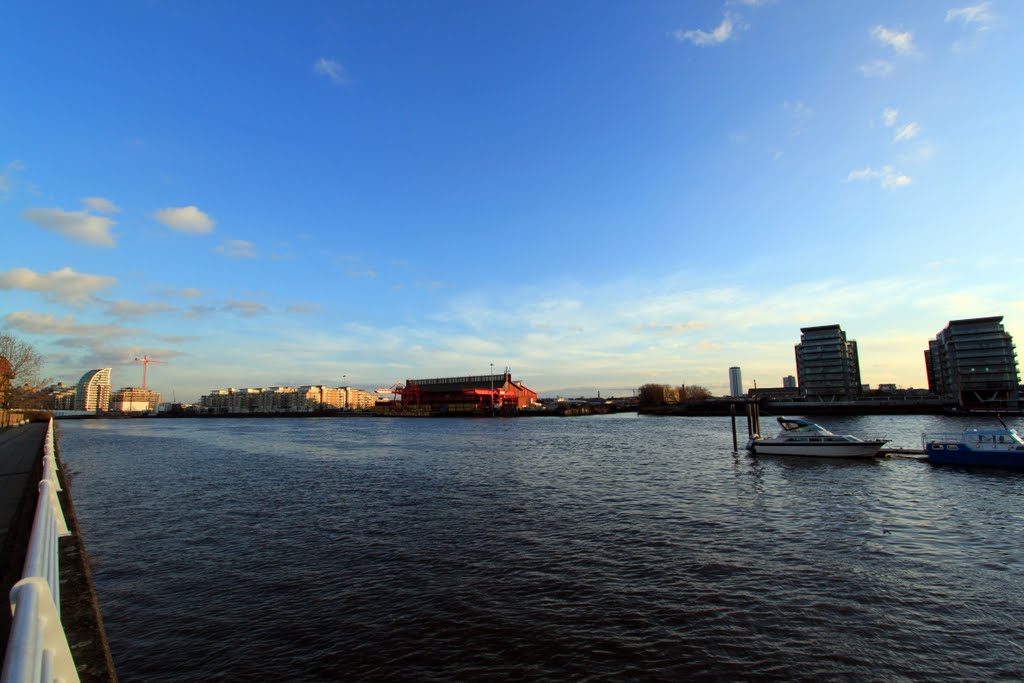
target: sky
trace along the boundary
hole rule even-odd
[[[0,329],[34,345],[46,358],[45,376],[71,384],[91,368],[111,367],[114,388],[141,385],[140,355],[163,361],[148,366],[148,387],[187,403],[214,389],[322,384],[374,389],[417,378],[510,372],[541,395],[628,395],[643,383],[698,384],[725,395],[730,365],[742,367],[744,386],[777,387],[794,369],[801,327],[838,323],[858,343],[863,383],[927,388],[923,350],[949,320],[1002,314],[1007,332],[1024,339],[1024,270],[1019,247],[1024,214],[1023,4],[1007,0],[922,2],[812,0],[427,2],[62,2],[13,0],[0,9]]]

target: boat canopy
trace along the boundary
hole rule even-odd
[[[829,431],[819,425],[803,418],[788,418],[782,416],[776,417],[781,427],[788,432],[826,432]]]

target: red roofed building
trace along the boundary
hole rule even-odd
[[[402,410],[427,414],[476,414],[507,413],[537,406],[537,393],[525,387],[522,382],[513,382],[510,372],[504,374],[430,379],[407,379],[404,386],[394,390],[400,397]]]

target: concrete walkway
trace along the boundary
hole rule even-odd
[[[7,429],[0,433],[0,578],[3,600],[0,604],[0,650],[6,648],[11,616],[7,601],[11,588],[20,579],[35,511],[38,485],[41,475],[42,450],[47,429],[47,422],[34,422],[21,426]]]

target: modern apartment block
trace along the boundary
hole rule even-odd
[[[786,375],[788,376],[783,377],[783,387],[787,389],[797,389],[797,380],[795,376],[791,375]]]
[[[91,370],[84,374],[77,384],[75,402],[75,409],[79,410],[104,412],[108,410],[111,396],[111,367]]]
[[[849,399],[861,394],[861,384],[857,346],[856,341],[847,339],[845,332],[837,325],[801,328],[801,342],[795,346],[798,383],[801,394],[809,398],[824,400]]]
[[[77,391],[77,386],[71,385],[66,385],[61,382],[57,383],[46,388],[48,396],[48,407],[53,410],[74,410]]]
[[[348,409],[361,410],[374,407],[377,401],[377,396],[371,393],[349,387],[329,387],[321,385],[309,385],[296,388],[292,387],[248,388],[237,389],[233,388],[214,390],[200,398],[200,404],[205,411],[220,413],[293,413],[312,412],[328,409]]]
[[[926,369],[930,391],[942,397],[954,399],[959,405],[972,408],[987,407],[996,408],[1017,407],[1020,385],[1016,353],[1012,338],[1004,329],[1001,316],[953,320],[929,342],[929,348],[924,352]]]
[[[741,372],[741,367],[729,367],[730,397],[743,397],[743,390]]]

